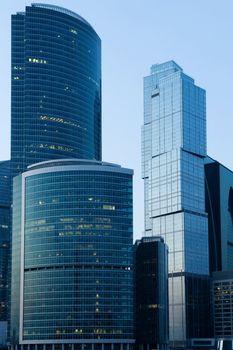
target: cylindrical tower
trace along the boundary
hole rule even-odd
[[[28,165],[42,161],[53,159],[68,158],[92,159],[101,160],[101,40],[89,23],[77,14],[57,6],[42,4],[33,4],[24,11],[12,16],[12,114],[11,137],[11,153],[13,176],[25,170]]]
[[[129,349],[133,341],[133,318],[132,223],[132,171],[113,164],[95,161],[67,159],[40,163],[32,166],[25,172],[14,179],[13,215],[12,281],[11,339],[13,346],[17,345],[24,349],[29,344],[31,349],[53,349],[57,349],[116,350]]]

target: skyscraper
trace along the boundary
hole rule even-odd
[[[9,265],[9,260],[10,238],[10,222],[11,212],[10,187],[11,183],[10,168],[10,161],[1,161],[0,164],[0,348],[4,345],[6,341],[7,331],[7,317],[8,295],[9,292],[8,287],[9,277],[8,279]]]
[[[205,168],[206,210],[208,214],[209,248],[209,256],[210,272],[213,278],[212,283],[213,311],[214,335],[219,344],[219,347],[223,349],[231,349],[233,338],[233,301],[232,297],[233,289],[233,172],[212,158],[206,156],[205,161]]]
[[[233,291],[233,271],[219,271],[217,272],[213,272],[213,281],[212,290],[213,298],[214,320],[214,333],[216,340],[221,343],[219,344],[221,349],[232,349],[233,335],[233,321],[232,323],[233,315],[233,301],[232,297]]]
[[[13,226],[11,312],[11,339],[12,349],[49,350],[53,349],[60,350],[129,350],[134,342],[133,303],[133,280],[132,185],[132,171],[113,164],[95,161],[67,159],[67,160],[48,161],[30,166],[26,172],[14,178],[13,208]]]
[[[42,161],[53,159],[68,158],[84,158],[101,160],[101,43],[100,39],[90,24],[76,13],[56,6],[43,4],[32,4],[32,6],[27,6],[25,12],[20,12],[12,16],[12,107],[11,130],[11,155],[13,176],[25,170],[28,165]]]
[[[13,191],[12,268],[10,344],[13,349],[42,350],[129,350],[134,342],[133,309],[132,202],[132,171],[101,161],[101,80],[100,39],[92,27],[79,15],[60,7],[42,4],[34,4],[23,12],[12,16],[12,164],[14,179]]]
[[[174,347],[185,347],[190,344],[191,339],[207,336],[206,313],[202,307],[208,299],[208,276],[209,272],[208,253],[208,219],[205,210],[204,169],[204,158],[206,154],[206,124],[205,91],[196,85],[191,77],[187,76],[175,62],[171,61],[165,63],[153,65],[149,76],[144,78],[144,123],[142,131],[142,176],[144,180],[145,192],[145,236],[155,235],[162,236],[169,247],[169,326],[170,345]]]
[[[140,350],[146,349],[148,350],[157,349],[164,350],[168,349],[168,343],[169,339],[168,334],[168,248],[161,237],[144,237],[140,240],[137,240],[135,244],[135,284],[136,296],[135,300],[136,308],[135,313],[136,327],[136,348]]]
[[[232,171],[210,157],[205,157],[205,166],[206,210],[208,213],[209,241],[209,252],[210,272],[217,271],[233,271],[233,173]]]

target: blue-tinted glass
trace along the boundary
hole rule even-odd
[[[19,254],[18,242],[20,242],[19,231],[23,230],[24,238],[23,242],[24,258],[20,265],[24,264],[21,280],[23,287],[23,295],[21,295],[22,315],[22,336],[24,340],[89,339],[133,339],[133,277],[132,244],[133,237],[132,228],[132,173],[128,171],[121,171],[120,167],[100,166],[98,164],[88,171],[88,165],[75,169],[75,165],[70,165],[60,170],[59,165],[51,168],[45,167],[41,174],[39,166],[15,178],[14,193],[14,212],[13,265],[18,264]],[[21,179],[25,185],[25,207],[23,207],[24,227],[20,221],[20,204],[17,200],[21,185]],[[12,288],[13,307],[17,310],[19,302],[19,281],[15,275],[16,279]],[[12,331],[18,332],[18,319],[14,320],[15,311],[13,312]]]
[[[11,137],[11,154],[13,175],[25,170],[28,165],[42,161],[58,158],[74,158],[101,159],[101,45],[99,37],[91,26],[79,16],[59,11],[51,6],[44,7],[34,5],[26,7],[26,11],[12,16],[12,114]]]
[[[201,337],[201,332],[189,322],[187,305],[189,304],[186,285],[188,280],[185,274],[208,275],[209,271],[208,258],[208,221],[205,208],[204,169],[204,158],[206,154],[206,126],[205,91],[194,84],[194,80],[185,74],[182,69],[174,61],[152,66],[150,75],[144,78],[144,124],[142,130],[142,176],[144,180],[145,198],[145,236],[157,235],[163,237],[169,248],[169,257],[168,261],[170,277],[169,287],[170,299],[170,338],[173,346],[186,346],[186,337]],[[202,284],[202,276],[195,285],[199,288]]]

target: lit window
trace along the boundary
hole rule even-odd
[[[47,64],[47,60],[35,58],[30,58],[27,60],[31,63],[32,63]]]
[[[79,33],[74,29],[72,28],[71,27],[70,32],[76,35]]]
[[[58,117],[49,116],[45,115],[41,115],[40,118],[42,120],[47,120],[53,122],[61,123],[69,125],[80,128],[82,127],[78,124],[72,121],[66,120],[64,118]],[[82,128],[85,130],[86,130],[86,128]]]
[[[103,205],[103,209],[108,210],[115,210],[115,206],[113,205]]]

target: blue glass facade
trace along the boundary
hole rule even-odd
[[[100,349],[103,343],[107,350],[112,343],[119,350],[121,345],[128,349],[133,340],[133,295],[132,242],[133,238],[132,227],[132,171],[112,164],[94,161],[68,160],[46,162],[32,166],[27,171],[14,179],[13,241],[12,264],[13,268],[12,285],[12,308],[11,335],[12,343],[23,345],[31,344],[31,349],[36,344],[46,344],[46,350],[52,344],[66,344],[75,349],[82,344],[86,347],[94,345],[96,349]]]
[[[170,326],[169,330],[171,345],[175,347],[186,347],[188,338],[200,336],[189,331],[188,298],[186,294],[189,273],[193,275],[208,275],[209,271],[208,258],[208,219],[205,210],[204,171],[204,158],[206,154],[206,128],[205,91],[194,84],[194,80],[185,74],[175,62],[171,61],[163,64],[153,65],[151,69],[151,74],[144,79],[144,124],[142,130],[142,176],[144,180],[145,192],[145,236],[157,235],[163,237],[169,248],[169,318]]]
[[[25,170],[28,165],[42,161],[53,159],[68,158],[82,158],[101,160],[101,41],[92,27],[83,18],[72,12],[56,6],[41,4],[35,4],[27,7],[25,11],[12,16],[12,103],[11,136],[11,155],[13,176]]]
[[[11,210],[10,185],[11,181],[10,174],[10,161],[1,161],[0,164],[0,321],[7,321],[7,304],[8,282],[7,276],[8,268],[9,247],[10,243],[10,216]]]
[[[10,169],[10,161],[1,161],[0,164],[0,347],[2,347],[6,344],[7,330],[7,314],[9,303],[8,295],[9,291],[8,287],[9,281],[9,260],[10,238],[10,230],[11,202],[11,195],[10,188],[11,184]]]

